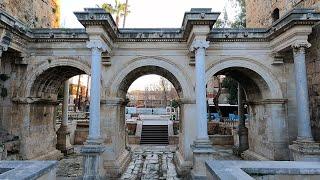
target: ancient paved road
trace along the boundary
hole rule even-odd
[[[173,159],[176,148],[175,146],[149,146],[131,145],[133,154],[132,159],[123,175],[121,177],[122,180],[149,180],[162,179],[173,180],[180,179],[177,175],[175,167],[173,163]],[[63,158],[59,163],[57,171],[57,180],[75,180],[82,175],[82,157],[79,153],[81,146],[75,146],[75,154]],[[215,159],[226,160],[239,160],[241,159],[231,154],[232,152],[231,147],[221,146],[213,146],[218,153]]]
[[[120,179],[125,180],[149,180],[159,179],[174,180],[178,179],[176,171],[174,163],[173,165],[173,160],[175,148],[170,146],[166,147],[160,146],[140,146],[133,149],[133,155],[132,160],[129,165],[127,169]]]

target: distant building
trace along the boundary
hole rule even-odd
[[[155,90],[147,91],[135,90],[127,93],[127,97],[129,100],[129,102],[127,106],[134,107],[147,107],[153,108],[170,106],[170,100],[177,99],[178,99],[178,96],[174,88],[173,88],[166,92],[166,99],[164,96],[164,92],[162,91],[153,91]]]
[[[209,106],[212,105],[214,105],[214,103],[213,101],[216,96],[218,92],[219,88],[218,80],[216,76],[212,76],[209,80],[206,87],[207,91],[207,99]],[[219,97],[219,103],[222,104],[228,104],[228,92],[226,88],[222,88],[221,91],[221,93]],[[220,82],[222,82],[224,78],[223,75],[220,80]]]

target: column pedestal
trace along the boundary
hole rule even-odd
[[[64,155],[66,155],[70,154],[74,152],[74,148],[72,146],[70,142],[70,131],[69,131],[67,126],[61,125],[57,132],[57,143],[56,148],[61,151]]]
[[[289,148],[292,154],[294,162],[295,161],[315,161],[320,162],[320,143],[311,142],[303,141],[294,141],[292,145],[289,146]]]
[[[82,146],[81,153],[83,157],[83,163],[84,167],[83,171],[83,175],[82,179],[85,180],[98,180],[103,179],[103,173],[101,167],[103,167],[102,161],[101,159],[101,155],[104,151],[104,146],[103,146],[98,143],[96,144],[88,144],[83,147]]]
[[[194,143],[193,147],[192,145],[193,155],[193,168],[191,172],[191,175],[192,179],[200,179],[207,180],[206,171],[205,161],[214,159],[214,158],[217,153],[214,149],[210,141],[211,140],[196,140]]]

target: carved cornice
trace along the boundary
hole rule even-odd
[[[88,8],[83,12],[77,12],[75,13],[78,19],[84,26],[101,25],[113,42],[187,42],[189,36],[193,27],[196,25],[203,25],[212,27],[220,13],[213,12],[209,9],[193,9],[189,12],[185,13],[181,28],[176,28],[136,29],[118,29],[111,15],[102,9],[96,8]],[[272,27],[264,29],[212,29],[206,40],[213,42],[269,42],[276,38],[290,29],[296,26],[306,26],[310,27],[320,21],[320,13],[316,13],[314,10],[306,9],[295,9],[276,22],[275,22]],[[7,32],[5,38],[10,39],[11,43],[13,43],[8,46],[16,49],[20,47],[19,51],[28,47],[27,42],[82,42],[88,41],[88,36],[86,33],[85,29],[30,29],[25,25],[11,16],[0,10],[0,28],[5,29]]]
[[[220,13],[212,12],[211,13],[211,9],[193,9],[192,8],[190,12],[186,12],[184,18],[183,23],[181,28],[149,29],[121,29],[119,30],[111,16],[110,13],[105,12],[105,10],[100,8],[88,8],[83,12],[74,12],[81,24],[86,27],[96,25],[102,26],[114,42],[183,42],[187,41],[193,26],[198,25],[207,25],[211,28],[216,21]]]

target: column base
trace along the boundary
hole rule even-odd
[[[191,172],[191,175],[192,179],[207,179],[206,176],[206,172],[205,161],[214,159],[215,156],[217,152],[214,150],[210,140],[196,140],[192,146],[193,154],[193,168]]]
[[[82,179],[85,180],[98,180],[103,179],[102,177],[103,168],[102,164],[101,155],[104,151],[104,146],[95,144],[88,144],[84,146],[83,146],[80,151],[83,157],[83,164],[84,166],[83,171],[83,175]]]
[[[69,154],[74,153],[74,149],[71,144],[70,141],[70,132],[67,126],[61,125],[57,132],[57,141],[56,148],[61,151],[64,155],[68,155]]]
[[[183,157],[179,151],[178,149],[175,153],[174,160],[175,165],[176,163],[176,170],[178,175],[182,177],[188,177],[190,174],[192,167],[192,161],[186,161]]]
[[[294,141],[292,145],[289,146],[289,148],[292,154],[294,162],[295,161],[320,161],[320,143],[316,143],[312,141],[301,141],[297,140],[299,141]]]

